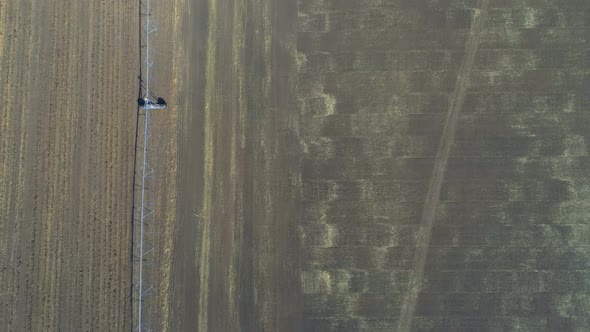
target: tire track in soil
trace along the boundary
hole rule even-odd
[[[474,12],[473,26],[467,39],[465,49],[465,57],[459,70],[458,77],[454,93],[452,97],[435,159],[434,169],[429,182],[428,190],[422,213],[421,222],[422,230],[416,240],[416,249],[409,278],[408,289],[403,300],[398,327],[398,331],[410,331],[418,299],[421,289],[424,272],[432,234],[432,230],[446,168],[455,133],[459,115],[462,109],[467,89],[469,85],[470,74],[475,58],[479,44],[480,36],[489,0],[479,0],[477,8]]]
[[[203,189],[204,195],[201,216],[202,222],[200,250],[198,259],[199,273],[198,316],[198,331],[208,331],[208,310],[206,310],[209,297],[209,271],[210,249],[209,238],[210,240],[211,206],[212,183],[214,156],[214,134],[215,124],[212,118],[212,102],[215,96],[214,88],[215,80],[216,40],[215,25],[217,17],[216,0],[209,0],[209,7],[210,23],[211,27],[208,32],[208,50],[206,60],[207,65],[206,70],[205,102],[204,109],[204,182]]]
[[[167,328],[172,331],[181,330],[196,330],[198,322],[199,284],[199,243],[203,233],[202,228],[203,221],[202,194],[204,170],[204,148],[202,143],[204,139],[204,86],[206,70],[205,63],[208,35],[208,0],[188,2],[179,0],[186,14],[182,16],[182,30],[179,36],[179,43],[184,52],[179,57],[178,71],[172,75],[178,78],[177,93],[179,97],[177,130],[177,159],[176,194],[178,198],[175,209],[176,222],[172,224],[170,276],[170,291],[169,295]]]
[[[81,180],[72,182],[69,192],[72,198],[70,207],[64,215],[65,219],[73,221],[74,225],[64,228],[63,232],[62,249],[69,248],[76,253],[80,251],[79,235],[76,231],[81,222],[82,214],[75,208],[80,206],[80,200],[81,188],[80,183],[85,181]],[[80,315],[79,308],[79,297],[72,293],[67,294],[62,291],[59,295],[59,305],[57,316],[59,330],[80,330],[81,326],[69,317],[69,314]],[[81,179],[83,164],[83,150],[81,145],[74,142],[83,142],[83,135],[80,130],[85,120],[85,112],[80,112],[70,123],[71,127],[76,128],[72,136],[73,147],[72,160],[76,161],[69,166],[73,169],[70,174],[72,179]],[[75,37],[75,45],[70,52],[70,58],[74,58],[84,53],[88,46],[88,25],[86,7],[76,1],[73,14],[80,18],[82,25],[78,26],[78,33]],[[80,259],[79,254],[75,259],[65,259],[63,253],[60,257],[63,271],[67,271],[57,281],[59,289],[65,289],[73,284],[75,289],[80,288]],[[76,94],[87,98],[81,98],[79,109],[88,109],[88,85],[85,80],[77,80],[84,75],[84,69],[88,67],[88,57],[81,57],[75,68],[73,75],[68,75],[68,81],[73,81]]]
[[[158,316],[158,323],[161,331],[171,331],[171,326],[170,318],[172,299],[174,291],[172,274],[173,262],[172,252],[174,244],[174,225],[177,218],[178,197],[177,192],[178,145],[179,137],[182,137],[178,114],[182,105],[181,96],[187,98],[187,94],[181,94],[179,88],[184,80],[176,75],[182,72],[178,69],[183,63],[185,51],[185,45],[178,37],[165,41],[172,51],[170,79],[171,83],[169,99],[173,102],[169,107],[166,116],[165,126],[171,129],[163,131],[168,134],[162,137],[162,141],[166,142],[164,151],[167,151],[163,166],[167,168],[167,177],[165,189],[163,195],[162,218],[165,222],[162,233],[162,237],[158,244],[161,258],[160,269],[161,280],[158,285],[158,307],[161,311]],[[175,0],[172,14],[173,22],[170,26],[170,31],[163,31],[163,36],[182,36],[183,15],[187,6],[183,0]],[[168,133],[177,133],[172,136]]]

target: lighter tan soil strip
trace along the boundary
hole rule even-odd
[[[213,167],[215,155],[214,151],[217,126],[218,121],[215,117],[213,108],[219,105],[219,97],[215,88],[216,85],[215,80],[216,56],[217,47],[215,42],[217,37],[215,31],[218,16],[216,10],[217,0],[209,0],[210,22],[211,29],[209,30],[208,41],[209,48],[207,56],[205,110],[205,165],[204,188],[204,198],[202,214],[203,220],[202,241],[199,262],[199,313],[198,321],[199,331],[209,331],[208,318],[209,288],[210,246],[211,229],[210,231],[212,204],[211,198],[214,187],[212,180],[214,169]]]
[[[432,235],[432,229],[436,213],[436,209],[439,203],[442,185],[450,152],[455,135],[459,114],[463,106],[466,93],[469,83],[469,78],[478,48],[480,36],[484,19],[484,15],[488,5],[488,0],[480,0],[474,14],[473,23],[466,43],[464,60],[460,69],[454,93],[448,111],[444,128],[435,159],[435,163],[422,213],[421,223],[422,229],[416,241],[416,249],[409,281],[408,289],[402,304],[400,319],[398,325],[398,331],[410,331],[411,325],[416,308],[417,300],[421,290],[428,250]]]

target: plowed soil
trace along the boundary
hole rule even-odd
[[[133,154],[137,60],[135,46],[137,42],[137,18],[134,3],[115,1],[88,2],[76,1],[32,1],[2,0],[0,4],[0,93],[3,97],[0,113],[0,256],[2,267],[0,274],[0,331],[51,331],[124,330],[128,328],[129,307],[128,303],[129,265],[129,219]]]

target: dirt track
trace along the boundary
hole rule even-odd
[[[437,208],[440,203],[441,191],[453,142],[455,138],[459,116],[464,104],[466,93],[469,86],[469,81],[475,58],[480,42],[481,31],[488,5],[488,0],[479,0],[477,7],[465,46],[465,55],[459,70],[454,92],[449,103],[449,110],[446,116],[445,125],[440,137],[440,142],[436,152],[433,168],[422,210],[421,220],[422,232],[421,237],[417,238],[413,264],[409,276],[409,280],[406,293],[401,306],[400,318],[397,331],[410,331],[421,291],[429,248],[432,240],[432,232]]]

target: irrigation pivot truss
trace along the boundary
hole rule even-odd
[[[154,311],[153,304],[155,265],[156,261],[155,250],[157,222],[154,217],[155,197],[155,176],[154,169],[150,164],[150,157],[151,137],[152,111],[166,109],[166,102],[161,98],[157,98],[152,94],[150,89],[151,71],[153,64],[150,51],[153,43],[153,36],[157,29],[157,22],[153,19],[149,0],[139,0],[139,11],[139,89],[135,146],[134,176],[133,181],[133,205],[131,225],[131,284],[130,315],[132,331],[147,332],[154,330],[153,321]]]

